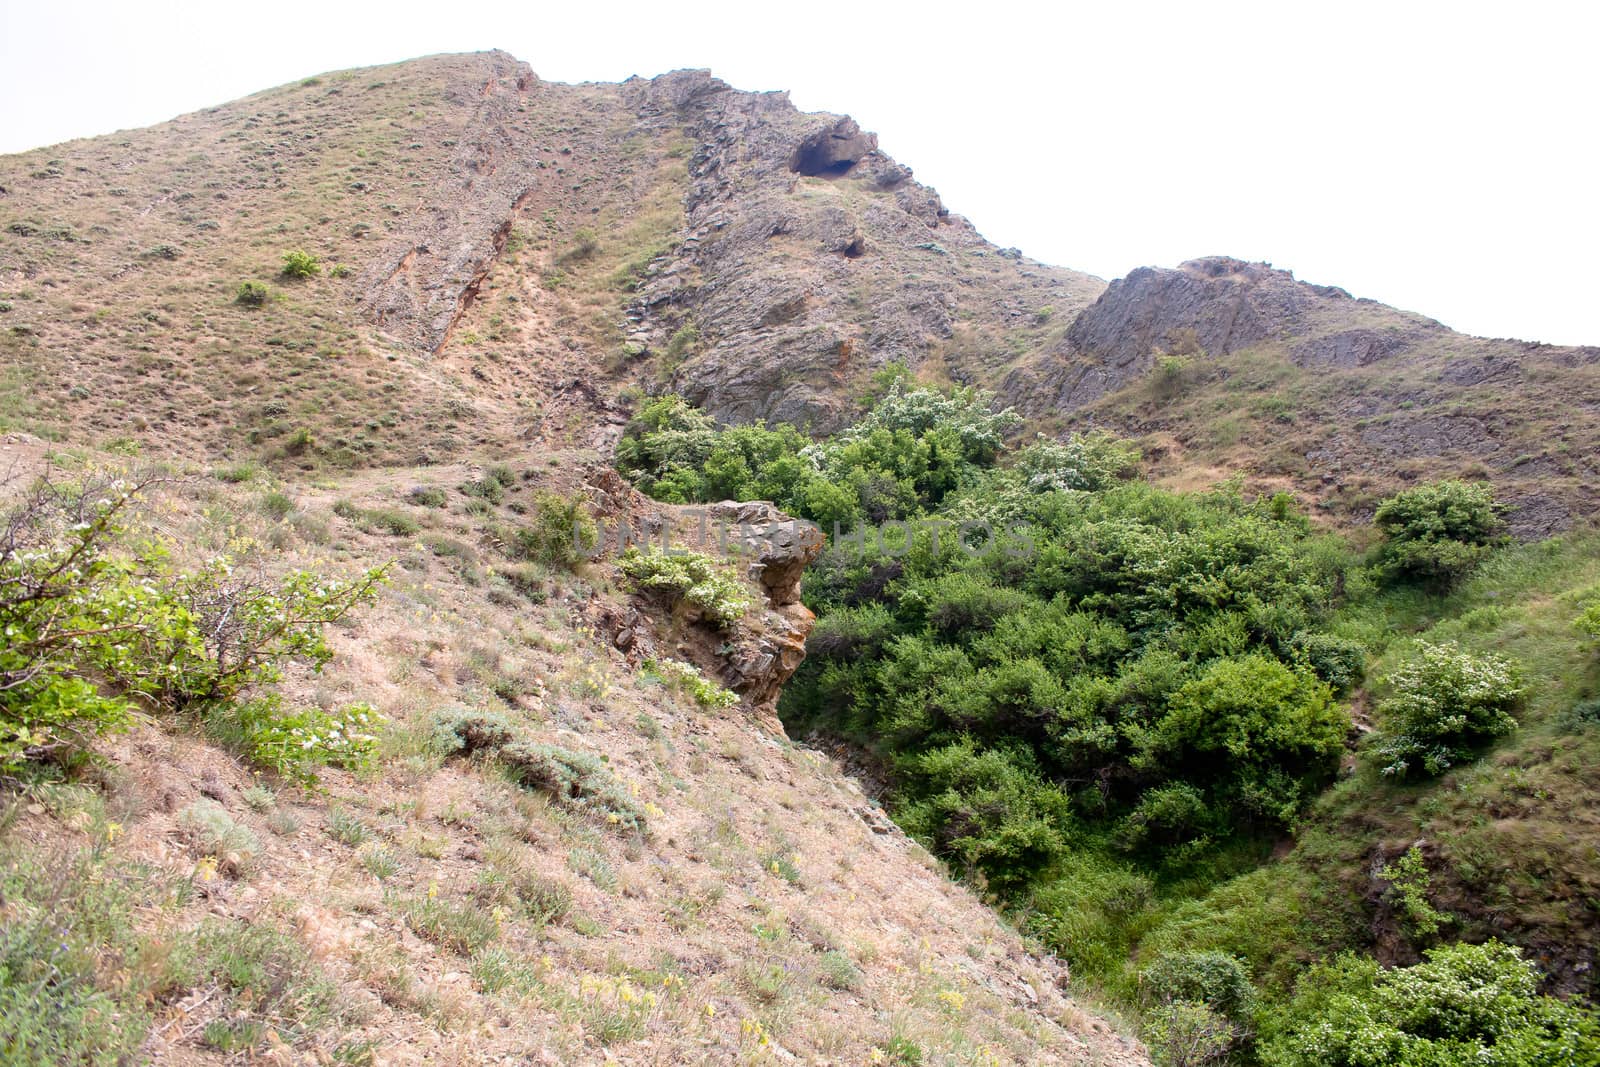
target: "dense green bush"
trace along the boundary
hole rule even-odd
[[[669,502],[686,503],[734,499],[763,499],[830,529],[834,522],[847,529],[857,523],[907,519],[939,504],[951,491],[974,480],[979,470],[995,463],[1007,435],[1020,422],[1012,411],[993,412],[991,395],[974,390],[908,389],[897,379],[863,420],[829,441],[814,443],[792,425],[769,428],[762,424],[718,429],[713,420],[676,396],[664,396],[647,403],[626,430],[617,450],[616,465],[650,495]]]
[[[1198,861],[1233,835],[1281,829],[1333,774],[1350,725],[1327,685],[1306,666],[1306,640],[1336,601],[1346,558],[1271,501],[1248,504],[1230,491],[1190,498],[1119,480],[1112,464],[1097,490],[1050,490],[1025,496],[1034,554],[1013,554],[1001,538],[973,556],[922,533],[899,555],[833,546],[807,575],[806,598],[822,614],[800,672],[787,688],[780,709],[797,728],[838,732],[893,756],[904,806],[896,812],[946,854],[974,867],[982,854],[971,827],[958,835],[943,828],[955,810],[949,789],[927,792],[925,778],[936,766],[913,756],[1024,749],[1036,780],[1070,794],[1077,819],[1123,848],[1169,865]],[[1345,667],[1345,647],[1333,642],[1325,658]]]
[[[1298,632],[1290,641],[1288,647],[1296,661],[1308,667],[1327,683],[1336,695],[1342,695],[1354,689],[1364,678],[1369,651],[1361,642],[1329,633],[1311,632]]]
[[[1492,941],[1483,945],[1460,944],[1428,951],[1426,961],[1408,968],[1383,969],[1373,960],[1346,955],[1305,975],[1274,1036],[1262,1044],[1261,1060],[1272,1067],[1429,1067],[1488,1064],[1497,1067],[1542,1067],[1600,1063],[1600,1028],[1591,1012],[1538,994],[1539,972],[1515,948]]]
[[[1132,761],[1137,768],[1164,768],[1173,776],[1204,783],[1213,808],[1229,817],[1285,827],[1314,790],[1332,777],[1351,725],[1348,716],[1334,704],[1326,684],[1260,652],[1217,660],[1172,695],[1165,714],[1140,738]]]
[[[1225,1016],[1202,1002],[1190,1000],[1175,1000],[1154,1006],[1147,1012],[1144,1028],[1144,1038],[1155,1062],[1162,1067],[1194,1067],[1223,1062],[1242,1036],[1240,1028]]]
[[[316,707],[286,708],[278,693],[267,693],[248,700],[224,703],[207,715],[207,730],[253,763],[306,786],[317,782],[317,767],[336,766],[352,770],[367,770],[375,763],[377,736],[375,732],[384,718],[370,704],[358,703],[331,710]]]
[[[1576,621],[1576,625],[1586,634],[1593,638],[1600,639],[1600,602],[1587,608]]]
[[[1524,689],[1513,663],[1498,656],[1471,654],[1453,642],[1438,644],[1419,643],[1416,653],[1385,679],[1393,694],[1378,705],[1381,732],[1375,750],[1385,774],[1400,778],[1415,774],[1438,775],[1472,756],[1479,747],[1518,728],[1513,712],[1520,706]]]
[[[1065,852],[1070,805],[1065,795],[1042,780],[1027,749],[980,749],[966,740],[909,758],[905,775],[916,798],[903,803],[897,814],[908,831],[934,844],[935,850],[983,873],[991,885],[1001,889],[1018,887]]]
[[[1231,1019],[1238,1021],[1250,1021],[1256,1006],[1256,991],[1252,983],[1248,965],[1237,956],[1217,951],[1176,952],[1162,957],[1140,975],[1142,990],[1147,997],[1159,1003],[1187,1000],[1203,1003]]]
[[[1386,537],[1379,554],[1380,563],[1392,577],[1449,587],[1474,570],[1502,540],[1500,510],[1488,484],[1445,481],[1404,491],[1383,501],[1376,510],[1373,522]]]
[[[265,284],[253,281],[244,281],[239,287],[235,296],[235,303],[249,307],[261,307],[267,302],[269,295],[269,289]]]

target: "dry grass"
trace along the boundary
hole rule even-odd
[[[641,678],[617,653],[589,638],[592,581],[566,574],[543,605],[496,602],[486,584],[470,585],[449,559],[417,552],[373,611],[333,635],[340,653],[323,675],[291,680],[290,700],[370,701],[392,720],[379,771],[361,778],[330,770],[319,794],[265,782],[187,731],[145,727],[109,745],[118,786],[94,807],[125,813],[104,855],[111,866],[142,864],[203,887],[192,903],[161,913],[163,929],[181,930],[210,916],[281,915],[335,984],[346,1010],[299,1041],[303,1050],[370,1049],[379,1063],[484,1063],[543,1047],[550,1062],[778,1062],[790,1054],[806,1062],[867,1062],[875,1049],[918,1048],[925,1063],[1137,1062],[1129,1048],[1057,990],[1058,966],[1040,960],[978,900],[946,878],[918,845],[866,822],[870,801],[830,760],[736,714],[709,715]],[[492,709],[535,740],[599,755],[649,817],[649,836],[625,835],[513,785],[493,764],[440,758],[427,738],[436,709]],[[416,471],[355,474],[296,494],[302,512],[329,515],[330,545],[286,542],[284,563],[371,560],[398,548],[393,538],[330,515],[334,499],[369,508],[401,497]],[[266,537],[273,522],[250,502],[259,488],[200,481],[163,509],[163,523],[201,548],[244,530]],[[190,846],[197,799],[254,839],[249,864],[207,869],[208,846]],[[105,817],[72,814],[81,804],[22,818],[6,834],[10,842],[89,841]],[[454,502],[432,519],[465,539],[481,519]],[[516,682],[509,693],[488,682],[473,664],[492,663]],[[603,689],[557,683],[558,678],[603,676]],[[189,1036],[167,1051],[183,1062],[199,1039]]]

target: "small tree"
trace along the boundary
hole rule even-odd
[[[140,541],[127,536],[126,518],[152,480],[90,479],[73,487],[42,478],[35,482],[0,521],[0,749],[0,774],[13,773],[29,760],[57,759],[81,751],[95,736],[126,724],[138,703],[158,712],[196,704],[208,710],[280,678],[283,661],[296,658],[318,669],[332,656],[322,630],[374,598],[386,568],[372,570],[353,582],[333,581],[304,570],[273,580],[258,567],[215,556],[190,571],[177,569],[160,539]]]
[[[1498,656],[1469,654],[1453,641],[1440,644],[1420,643],[1417,654],[1385,679],[1394,692],[1377,707],[1382,729],[1377,749],[1385,774],[1401,779],[1420,770],[1429,775],[1437,775],[1471,756],[1477,747],[1514,731],[1518,723],[1511,713],[1519,707],[1525,690],[1512,663]]]
[[[1392,577],[1449,588],[1476,568],[1496,545],[1503,543],[1501,513],[1488,484],[1445,481],[1406,490],[1380,503],[1373,521],[1386,537],[1380,553],[1380,563]]]
[[[1431,939],[1444,924],[1453,921],[1453,916],[1434,907],[1428,899],[1431,880],[1421,849],[1414,845],[1394,863],[1383,865],[1379,875],[1390,883],[1389,896],[1400,916],[1407,933],[1413,940]]]

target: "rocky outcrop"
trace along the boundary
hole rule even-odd
[[[805,138],[796,149],[790,161],[790,170],[805,176],[838,176],[846,173],[868,155],[877,151],[877,135],[863,132],[852,118],[843,117],[827,129],[819,131]],[[904,172],[909,178],[909,169]]]
[[[1224,257],[1188,261],[1176,269],[1140,268],[1111,284],[1103,295],[1074,321],[1067,338],[1075,351],[1114,366],[1147,369],[1154,353],[1190,344],[1216,356],[1286,335],[1303,323],[1316,295],[1288,272]]]
[[[800,601],[801,578],[806,567],[816,559],[824,547],[824,535],[816,525],[790,517],[766,502],[726,502],[709,507],[711,521],[729,531],[729,539],[739,556],[749,560],[749,576],[765,591],[768,603],[757,617],[741,620],[740,633],[728,655],[723,675],[728,684],[754,705],[772,705],[805,656],[805,644],[816,617]]]
[[[712,523],[729,530],[735,551],[750,560],[750,577],[761,585],[774,607],[796,604],[800,601],[800,582],[805,568],[817,558],[826,543],[821,529],[809,522],[793,518],[766,502],[727,502],[707,506],[706,511]]]
[[[530,194],[540,164],[538,148],[531,142],[522,104],[539,81],[529,66],[501,51],[477,59],[448,90],[459,102],[460,127],[443,143],[456,145],[449,164],[426,197],[431,210],[415,215],[368,263],[357,278],[361,311],[385,334],[407,347],[436,352],[445,344],[461,315],[470,307],[489,268],[506,243],[517,209]]]
[[[850,421],[862,385],[872,371],[894,360],[914,366],[946,355],[959,311],[995,337],[1026,325],[1041,306],[1068,317],[1090,304],[1104,284],[1091,276],[1001,254],[965,220],[948,212],[935,191],[914,181],[911,170],[879,151],[876,138],[847,117],[798,112],[783,93],[739,93],[704,71],[680,71],[624,84],[624,97],[642,123],[680,127],[696,146],[689,160],[686,233],[673,259],[685,269],[662,268],[641,285],[628,317],[643,329],[665,336],[685,321],[697,325],[699,346],[673,373],[672,387],[726,421],[782,420],[827,431]]]
[[[805,568],[820,555],[826,540],[815,524],[793,518],[766,502],[725,502],[698,507],[676,507],[649,500],[609,466],[595,465],[585,470],[584,485],[590,505],[610,533],[601,552],[608,555],[617,548],[614,531],[625,525],[636,536],[667,539],[673,545],[711,552],[723,552],[744,564],[749,582],[763,593],[763,600],[737,621],[729,634],[692,624],[693,633],[676,635],[678,645],[668,654],[686,656],[720,678],[777,730],[771,711],[783,687],[802,662],[815,617],[801,602],[801,581]],[[642,599],[623,609],[595,598],[590,610],[592,624],[616,648],[637,664],[659,654],[669,635],[659,611]]]

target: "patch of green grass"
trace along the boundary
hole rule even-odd
[[[400,901],[399,909],[407,924],[416,935],[441,947],[465,956],[471,956],[495,941],[499,933],[496,920],[469,902],[457,902],[440,895],[433,889],[430,894]]]

